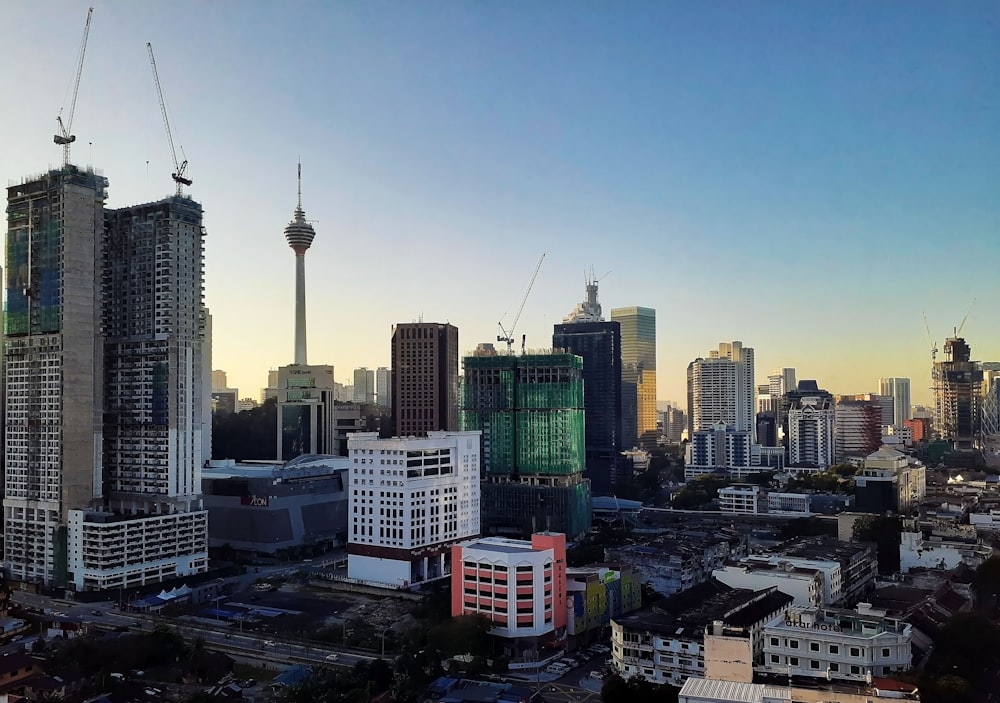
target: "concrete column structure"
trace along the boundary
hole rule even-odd
[[[298,203],[294,213],[294,219],[286,227],[284,231],[286,240],[295,253],[296,259],[294,364],[299,365],[307,365],[306,328],[305,269],[305,253],[310,247],[315,235],[312,225],[306,221],[301,202],[301,162],[298,166]]]

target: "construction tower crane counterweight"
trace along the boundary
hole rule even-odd
[[[90,29],[93,7],[89,7],[80,50],[77,63],[77,69],[73,86],[73,91],[66,122],[62,118],[62,107],[57,117],[59,133],[53,136],[54,143],[63,147],[63,168],[70,164],[70,145],[77,139],[71,132],[82,72],[83,65]]]
[[[516,314],[509,330],[504,328],[502,321],[497,323],[501,333],[497,338],[497,342],[506,342],[508,355],[510,354],[514,338],[514,333],[518,322],[526,302],[545,257],[543,252],[536,266],[523,296]],[[525,341],[522,336],[522,354],[524,353]]]
[[[147,47],[160,107],[174,166],[174,172],[170,175],[176,184],[176,196],[183,196],[183,186],[190,186],[194,181],[185,175],[188,164],[186,158],[182,162],[178,162],[166,106],[164,99],[151,43],[147,42]]]

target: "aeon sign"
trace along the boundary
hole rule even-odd
[[[259,497],[255,495],[248,496],[241,496],[241,505],[255,507],[268,507],[269,503],[269,499],[266,497]]]

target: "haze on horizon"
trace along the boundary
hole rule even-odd
[[[637,304],[657,309],[658,398],[684,401],[686,364],[724,341],[739,340],[756,350],[758,383],[775,367],[788,366],[834,393],[873,392],[879,376],[911,377],[913,403],[930,402],[930,348],[922,312],[939,347],[968,312],[963,332],[978,360],[999,360],[1000,146],[997,127],[1000,104],[1000,3],[931,3],[598,2],[529,4],[440,2],[431,4],[220,2],[132,3],[96,0],[74,125],[73,162],[94,165],[110,179],[110,207],[154,200],[173,192],[169,154],[144,43],[152,42],[177,141],[190,161],[191,196],[204,205],[207,231],[206,299],[213,316],[213,368],[225,370],[243,396],[258,397],[268,369],[292,362],[294,258],[282,236],[296,203],[296,160],[303,160],[303,206],[317,233],[306,259],[309,362],[335,364],[337,380],[349,381],[354,367],[388,365],[391,325],[420,318],[456,324],[463,350],[496,339],[498,319],[510,322],[540,254],[547,254],[517,329],[531,348],[550,345],[552,328],[582,298],[585,272],[612,272],[599,285],[604,311]],[[60,164],[54,122],[70,87],[88,3],[35,2],[5,5],[0,20],[1,74],[8,98],[0,115],[0,151],[9,183]]]

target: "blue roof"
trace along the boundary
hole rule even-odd
[[[642,502],[640,501],[623,499],[612,496],[592,496],[592,504],[594,510],[614,511],[640,511],[642,507]]]
[[[303,682],[310,678],[312,671],[307,667],[300,665],[294,665],[288,669],[273,680],[272,685],[289,686],[293,686]]]

